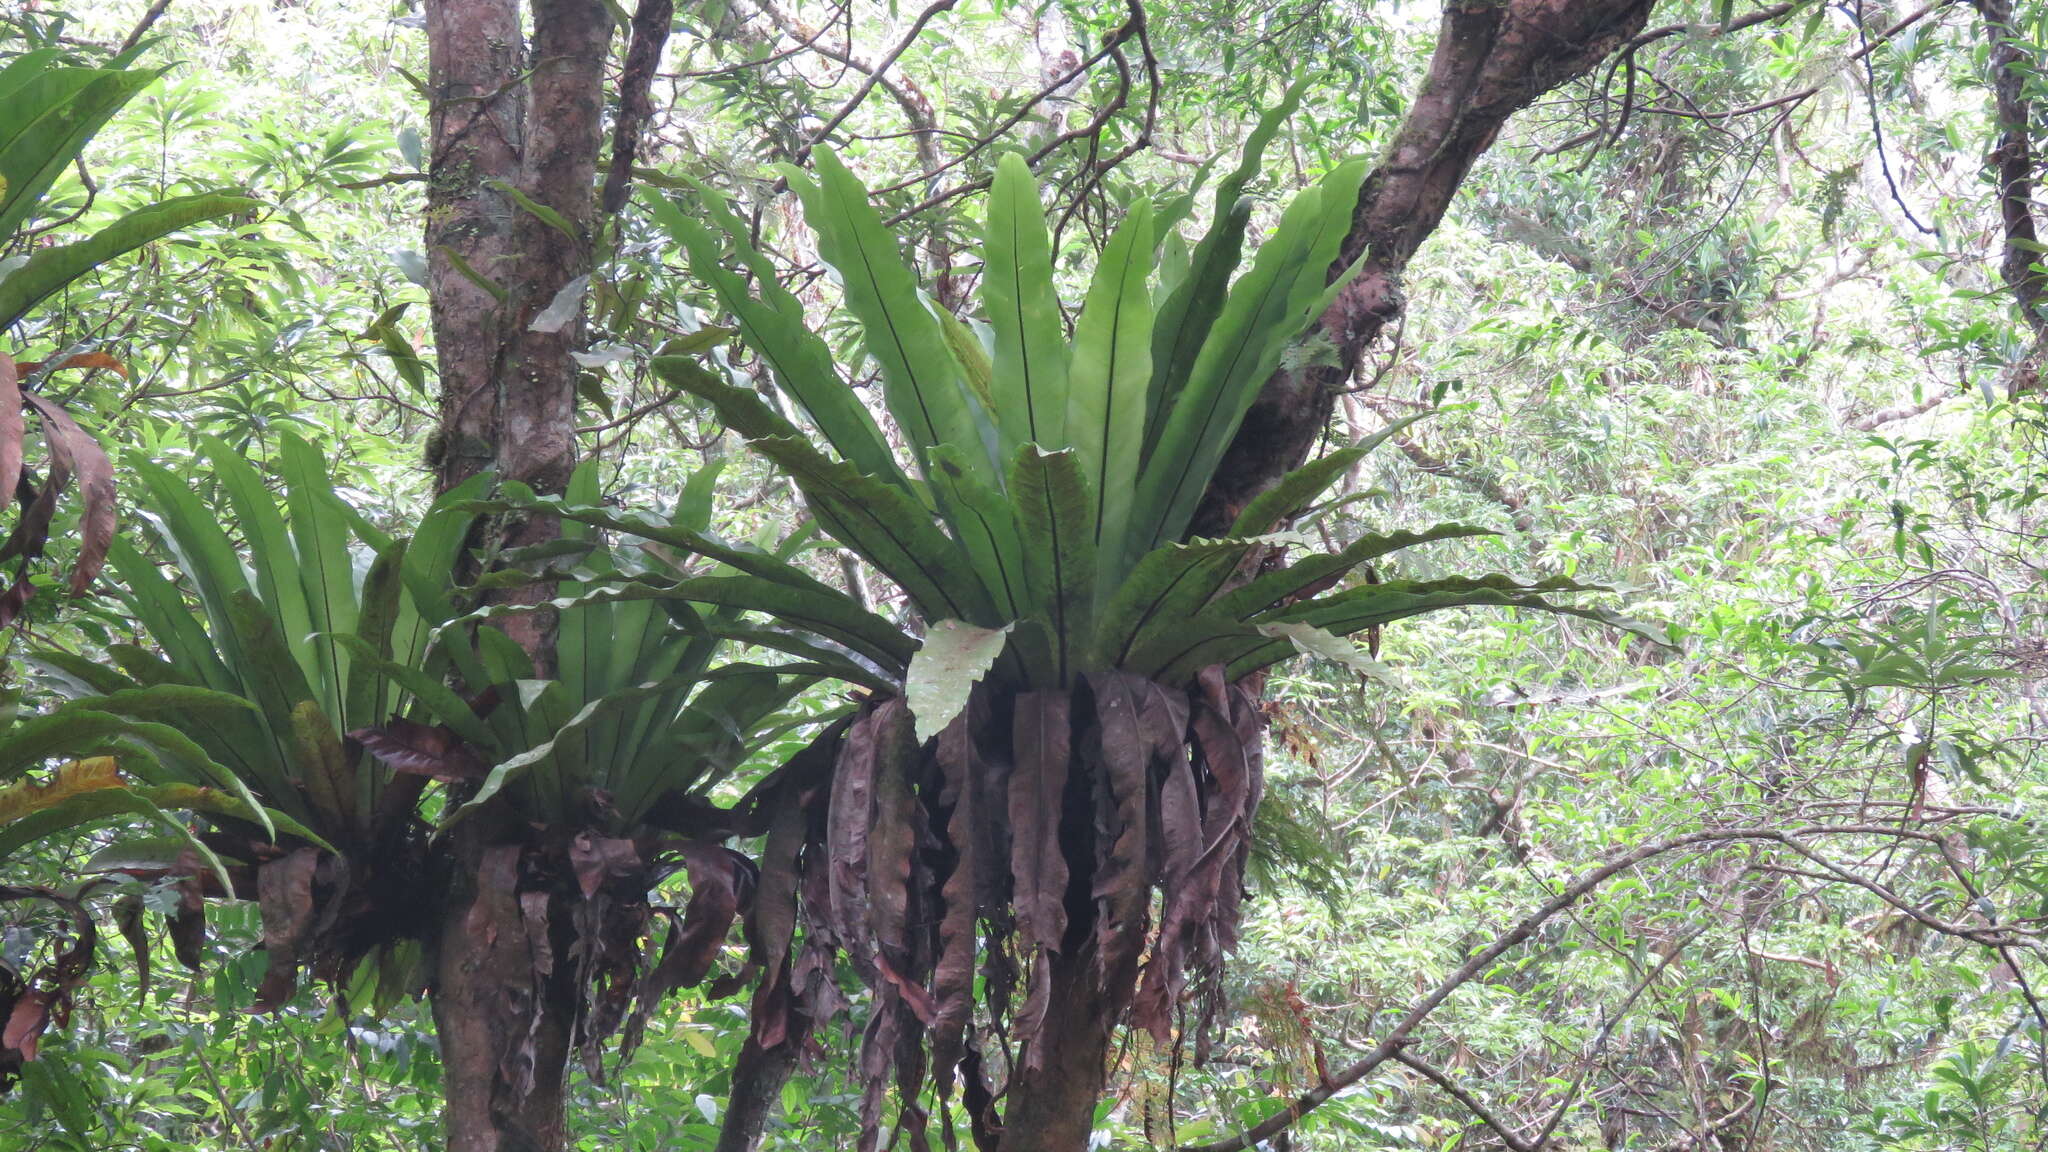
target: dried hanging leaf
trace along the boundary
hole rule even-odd
[[[69,590],[72,596],[82,595],[90,588],[104,564],[116,527],[116,497],[112,464],[103,448],[60,407],[33,394],[25,394],[22,400],[42,418],[46,446],[52,461],[50,488],[58,491],[64,486],[58,475],[77,475],[84,506],[79,550],[69,582]]]
[[[1012,838],[1011,850],[1012,898],[1018,926],[1029,960],[1025,1001],[1014,1023],[1018,1039],[1027,1043],[1027,1062],[1035,1069],[1042,1059],[1043,1046],[1028,1044],[1047,1014],[1050,994],[1050,954],[1059,950],[1067,925],[1065,895],[1071,873],[1060,841],[1071,746],[1071,697],[1064,691],[1021,693],[1014,702],[1012,739],[1015,759],[1007,798]]]
[[[936,1093],[942,1101],[950,1097],[954,1068],[962,1056],[965,1030],[972,1016],[974,962],[977,954],[976,913],[984,882],[977,874],[984,867],[980,829],[987,785],[980,765],[975,735],[986,708],[973,701],[939,736],[936,759],[943,780],[941,802],[952,802],[945,841],[953,849],[954,864],[941,889],[942,911],[937,930],[937,955],[931,984],[935,1008],[930,1024],[932,1076]]]
[[[919,748],[911,740],[903,701],[889,700],[876,709],[877,740],[873,793],[874,819],[867,840],[868,927],[872,931],[880,957],[895,974],[911,973],[909,927],[913,854],[916,847],[916,799],[912,793],[909,771]]]
[[[1258,712],[1241,687],[1224,683],[1220,669],[1211,666],[1199,675],[1191,729],[1208,785],[1202,792],[1201,850],[1176,879],[1172,864],[1162,884],[1164,899],[1161,921],[1151,955],[1142,968],[1132,1007],[1133,1023],[1163,1043],[1169,1038],[1173,1013],[1182,1000],[1190,967],[1198,960],[1213,960],[1234,938],[1243,864],[1249,846],[1251,809],[1256,805],[1259,769]]]
[[[585,901],[593,898],[600,887],[608,880],[635,876],[642,870],[642,863],[637,849],[631,840],[620,838],[599,838],[588,832],[580,832],[572,839],[568,849],[568,857]]]
[[[299,949],[306,940],[313,918],[313,879],[319,860],[319,850],[308,846],[257,867],[257,893],[262,923],[266,970],[251,1011],[262,1013],[277,1010],[295,993]]]
[[[68,1021],[72,994],[84,981],[90,970],[97,940],[94,922],[82,902],[92,885],[71,897],[51,889],[34,886],[0,886],[0,902],[28,899],[43,900],[58,905],[71,915],[73,923],[72,945],[26,980],[9,968],[0,965],[0,1089],[5,1089],[16,1078],[23,1063],[35,1059],[41,1034],[53,1023],[62,1028]]]
[[[109,354],[101,352],[85,352],[71,355],[52,365],[45,361],[23,361],[16,366],[19,376],[26,377],[45,370],[52,372],[76,369],[100,369],[110,371],[125,380],[129,378],[128,370],[123,362]]]
[[[12,359],[0,352],[0,505],[12,501],[22,474],[26,428],[17,367]]]
[[[395,716],[382,725],[351,731],[348,735],[381,760],[394,771],[427,777],[445,782],[459,782],[480,779],[488,773],[490,767],[463,738],[445,725],[431,725]]]
[[[847,733],[833,778],[827,816],[825,874],[827,893],[823,919],[833,938],[860,971],[872,967],[867,944],[867,841],[874,819],[873,786],[881,740],[880,704],[859,715]]]
[[[692,894],[681,920],[681,930],[675,940],[677,987],[696,987],[710,973],[740,911],[752,901],[758,875],[753,864],[738,853],[717,845],[691,844],[683,848]]]
[[[1096,807],[1098,857],[1092,895],[1098,903],[1098,986],[1113,995],[1130,985],[1145,937],[1154,879],[1148,837],[1155,822],[1151,793],[1152,766],[1165,750],[1155,747],[1154,734],[1169,726],[1142,713],[1164,709],[1166,697],[1145,679],[1111,671],[1092,683],[1098,725],[1096,754],[1101,770],[1099,782],[1108,794]]]
[[[1070,754],[1070,698],[1065,691],[1023,692],[1016,697],[1013,724],[1014,765],[1008,797],[1012,842],[1013,898],[1022,935],[1033,948],[1057,952],[1066,927],[1064,899],[1069,873],[1059,837]]]
[[[174,957],[189,971],[198,971],[203,966],[205,934],[206,929],[201,879],[194,873],[181,878],[177,883],[179,902],[177,908],[168,917],[168,930],[172,943]]]
[[[114,904],[113,915],[117,929],[130,946],[135,956],[139,1004],[146,1004],[151,978],[151,952],[148,932],[143,918],[144,906],[141,892],[131,892],[119,898]]]

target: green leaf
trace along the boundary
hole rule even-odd
[[[484,185],[508,197],[519,207],[572,240],[580,241],[577,231],[559,211],[536,201],[519,189],[502,180],[487,180]]]
[[[0,95],[10,113],[0,124],[0,239],[9,238],[31,217],[47,190],[111,116],[161,75],[163,69],[133,71],[50,66],[60,59],[54,51],[29,52],[11,62],[0,80]]]
[[[1384,534],[1366,534],[1335,553],[1317,553],[1306,556],[1292,564],[1266,572],[1219,598],[1214,605],[1215,610],[1241,620],[1254,616],[1315,585],[1340,576],[1359,566],[1396,551],[1439,540],[1497,535],[1492,529],[1448,522],[1419,531],[1400,531]]]
[[[204,688],[173,684],[131,688],[90,696],[76,702],[76,706],[135,719],[175,721],[197,715],[227,713],[255,713],[255,706],[243,696]]]
[[[443,831],[471,815],[480,806],[518,780],[537,771],[561,772],[563,759],[572,748],[580,748],[583,734],[601,723],[615,722],[614,718],[650,698],[658,698],[698,682],[700,677],[694,672],[656,682],[631,686],[586,703],[558,724],[549,726],[551,735],[534,746],[493,766],[473,797],[450,814],[441,825]],[[739,676],[763,670],[731,664],[715,675]]]
[[[234,663],[234,623],[229,601],[233,594],[250,590],[241,563],[215,514],[202,503],[185,480],[137,454],[127,458],[130,469],[143,484],[146,509],[153,514],[161,538],[199,598],[213,636],[210,641],[200,636],[194,646],[210,653],[218,647],[222,660],[239,681],[246,671]],[[154,604],[168,619],[150,628],[161,644],[166,634],[185,640],[198,630],[174,619],[185,609],[174,591]],[[132,571],[147,586],[150,577],[137,571],[140,564],[118,572],[132,589],[138,584],[129,578]],[[223,687],[236,687],[240,684],[219,684]]]
[[[1067,439],[1094,493],[1093,528],[1101,555],[1101,577],[1106,583],[1121,579],[1127,569],[1126,531],[1138,466],[1144,451],[1145,424],[1152,373],[1153,312],[1146,278],[1154,240],[1149,203],[1139,202],[1103,250],[1076,326],[1069,373],[1069,405],[1066,421]]]
[[[1013,620],[1021,618],[1029,601],[1022,545],[1013,508],[1003,495],[979,480],[954,446],[940,446],[932,451],[931,481],[954,538],[960,543],[991,598],[998,616]]]
[[[775,270],[750,245],[743,224],[727,212],[716,196],[704,191],[706,208],[752,268],[761,299],[750,296],[745,280],[724,267],[719,246],[707,229],[690,219],[668,199],[650,191],[642,193],[642,202],[687,252],[692,271],[709,285],[738,322],[743,337],[770,367],[778,384],[810,418],[840,455],[862,471],[898,483],[903,481],[882,433],[838,370],[824,342],[806,328],[802,303],[780,285]]]
[[[341,634],[333,637],[336,642],[349,649],[355,658],[355,667],[371,670],[388,678],[421,703],[431,717],[481,749],[489,749],[497,743],[495,735],[456,692],[437,677],[379,654],[377,650],[362,637],[351,634]]]
[[[928,618],[950,617],[995,623],[995,613],[981,575],[970,565],[960,544],[940,530],[927,509],[901,489],[860,474],[848,464],[822,456],[807,441],[786,437],[753,440],[751,445],[794,478],[815,513],[835,536],[893,579]]]
[[[162,789],[122,787],[97,790],[75,796],[0,828],[0,860],[24,846],[60,832],[70,831],[115,815],[137,815],[152,820],[178,836],[219,879],[224,891],[233,891],[233,880],[219,856],[151,795],[164,793]],[[202,792],[229,799],[207,789],[181,789],[177,798],[165,797],[175,806],[202,810]],[[232,814],[249,818],[240,808]]]
[[[1030,444],[1021,450],[1012,469],[1009,490],[1015,511],[1034,614],[1050,631],[1051,667],[1037,670],[1038,678],[1051,677],[1052,681],[1038,686],[1067,685],[1084,657],[1090,633],[1095,583],[1096,552],[1089,495],[1073,451],[1046,454]]]
[[[1068,376],[1062,318],[1053,277],[1051,239],[1030,168],[1021,155],[1011,151],[1000,158],[988,201],[981,291],[995,337],[992,386],[999,453],[1009,459],[1022,444],[1034,443],[1049,451],[1068,447],[1066,433]]]
[[[1166,415],[1174,409],[1196,359],[1227,297],[1226,288],[1239,263],[1253,205],[1243,195],[1243,189],[1260,167],[1266,146],[1299,105],[1307,79],[1291,84],[1280,102],[1264,113],[1246,140],[1238,165],[1217,184],[1213,222],[1190,257],[1188,270],[1159,304],[1152,357],[1157,380],[1149,395],[1146,446],[1156,443]]]
[[[475,269],[460,252],[447,245],[438,245],[434,250],[445,256],[458,273],[491,296],[502,306],[509,298],[509,291]],[[384,344],[389,351],[391,346],[388,341]],[[410,344],[406,343],[405,348],[410,352]],[[378,327],[389,328],[385,325]]]
[[[915,274],[905,265],[892,237],[869,200],[867,192],[830,150],[821,148],[812,155],[818,182],[792,168],[787,174],[805,205],[807,219],[818,234],[820,255],[840,276],[848,308],[862,324],[869,351],[881,365],[887,406],[912,446],[921,468],[931,447],[943,443],[969,450],[982,445],[983,417],[968,390],[939,323],[918,290]],[[995,479],[992,461],[986,478]]]
[[[232,690],[239,684],[219,657],[204,627],[189,609],[175,586],[161,575],[156,566],[125,540],[117,538],[109,550],[109,562],[125,595],[126,607],[170,660],[172,666],[190,681],[205,683],[219,689]]]
[[[41,300],[104,263],[180,229],[205,220],[258,207],[258,202],[245,197],[220,194],[202,194],[172,198],[134,211],[82,241],[37,249],[23,265],[0,282],[0,328],[11,326]]]
[[[401,541],[378,553],[365,577],[354,638],[361,645],[342,645],[351,654],[365,648],[380,658],[389,658],[393,631],[401,612],[403,559],[406,544]],[[391,682],[381,668],[363,666],[362,660],[350,659],[338,722],[343,732],[374,724],[387,717],[391,703]],[[369,785],[370,774],[365,774],[361,811],[367,811],[376,790]],[[309,647],[317,646],[320,638],[308,637]]]
[[[808,590],[838,595],[836,590],[783,560],[752,546],[729,543],[707,533],[699,533],[647,513],[623,512],[617,509],[577,505],[558,497],[541,497],[507,484],[504,497],[497,500],[465,500],[461,506],[473,513],[489,514],[510,511],[534,511],[611,530],[703,556],[766,580]]]
[[[1192,367],[1184,392],[1176,400],[1143,471],[1134,512],[1135,538],[1145,548],[1179,539],[1238,426],[1286,347],[1314,317],[1326,292],[1325,274],[1344,236],[1366,165],[1359,160],[1340,167],[1290,202],[1272,239],[1261,248],[1251,271],[1234,286]]]
[[[1605,591],[1599,587],[1556,578],[1527,584],[1502,575],[1366,585],[1301,603],[1267,618],[1244,623],[1214,609],[1190,620],[1177,636],[1162,636],[1133,655],[1134,670],[1172,681],[1210,664],[1225,664],[1227,678],[1234,679],[1285,658],[1293,652],[1292,640],[1261,635],[1258,625],[1301,622],[1340,636],[1412,616],[1448,609],[1489,606],[1527,609],[1583,617],[1669,645],[1668,630],[1603,609],[1575,606],[1552,599],[1558,593]]]
[[[298,558],[298,574],[309,611],[312,632],[324,634],[355,631],[359,609],[350,544],[349,516],[333,489],[325,458],[315,448],[288,432],[280,435],[280,460],[285,483],[290,527]],[[317,671],[306,679],[328,717],[342,715],[342,696],[348,682],[349,659],[330,639],[312,639],[311,664]],[[307,644],[306,635],[281,634],[281,640],[292,649]]]
[[[1012,625],[989,629],[950,619],[933,623],[916,654],[912,657],[905,686],[906,701],[915,719],[916,736],[920,744],[937,737],[966,707],[973,685],[984,677],[1005,648]]]
[[[275,615],[281,632],[288,637],[301,638],[315,629],[301,579],[301,565],[276,500],[246,456],[210,435],[198,441],[222,488],[246,544],[258,594]],[[300,646],[293,651],[309,681],[318,677],[310,646]]]
[[[25,661],[45,678],[55,682],[59,692],[70,698],[105,694],[143,687],[143,683],[98,660],[59,650],[37,651]]]
[[[1399,678],[1390,668],[1362,652],[1348,639],[1304,623],[1294,622],[1275,622],[1257,626],[1260,634],[1268,637],[1286,639],[1302,654],[1343,664],[1373,679],[1392,685],[1399,685]]]
[[[806,628],[850,648],[894,674],[901,674],[915,650],[917,643],[890,622],[859,607],[849,596],[823,585],[813,588],[776,582],[745,573],[729,575],[693,577],[670,583],[635,581],[591,589],[577,596],[533,605],[493,605],[457,619],[449,626],[542,610],[561,610],[589,601],[639,599],[699,603],[761,613]]]
[[[1174,633],[1188,617],[1200,612],[1253,551],[1268,546],[1262,540],[1233,538],[1221,540],[1202,540],[1155,549],[1143,556],[1109,599],[1100,615],[1093,651],[1094,660],[1103,667],[1124,667],[1134,648],[1145,638],[1157,632]]]

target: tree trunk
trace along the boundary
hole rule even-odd
[[[594,191],[602,124],[604,69],[613,21],[603,0],[533,0],[531,51],[525,47],[518,0],[430,0],[427,9],[430,58],[432,149],[425,234],[433,321],[441,383],[440,428],[428,455],[443,491],[486,469],[545,494],[562,493],[575,464],[575,364],[569,355],[581,333],[579,287],[590,270]],[[552,664],[552,623],[545,613],[508,617],[503,625],[545,675]],[[551,518],[510,516],[491,526],[486,549],[529,546],[554,538],[560,529]],[[544,585],[503,592],[499,602],[538,602],[550,594]]]
[[[443,1065],[446,1132],[448,1152],[557,1152],[566,1146],[565,1086],[575,1015],[581,998],[573,962],[555,963],[566,954],[567,936],[555,928],[569,921],[559,894],[547,891],[518,892],[523,846],[488,840],[483,816],[457,828],[451,850],[454,862],[435,955],[435,979],[429,994]]]
[[[1107,1065],[1112,1018],[1095,980],[1094,932],[1088,932],[1085,943],[1055,957],[1051,967],[1048,1015],[1037,1042],[1039,1050],[1032,1058],[1039,1066],[1020,1068],[1013,1073],[1003,1114],[999,1152],[1085,1152],[1108,1077]]]
[[[427,454],[443,491],[487,469],[548,495],[563,492],[575,464],[575,365],[569,355],[581,334],[579,278],[587,276],[611,18],[605,0],[533,0],[530,52],[518,0],[427,0],[431,141],[425,244],[440,384],[440,426]],[[583,992],[556,927],[570,920],[561,892],[518,892],[522,849],[507,822],[478,816],[456,830],[443,894],[430,999],[443,1057],[448,1147],[455,1152],[554,1152],[565,1143],[563,1102],[572,1032]],[[507,618],[503,626],[545,677],[553,667],[553,620],[535,613]],[[560,530],[551,518],[510,516],[484,528],[483,552],[544,542]],[[533,585],[494,593],[495,602],[534,603],[551,595],[548,585]]]

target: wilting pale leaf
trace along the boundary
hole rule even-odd
[[[973,684],[981,679],[1001,653],[1011,626],[995,629],[980,628],[957,620],[943,620],[932,625],[921,648],[911,658],[906,684],[908,704],[915,719],[915,734],[920,743],[936,737],[965,707]]]
[[[1298,622],[1279,622],[1260,625],[1257,630],[1267,637],[1288,639],[1302,654],[1341,663],[1371,678],[1390,685],[1397,685],[1401,682],[1394,670],[1364,653],[1349,639],[1310,625]]]
[[[588,287],[590,278],[587,274],[571,280],[561,288],[550,302],[529,324],[529,330],[542,333],[557,333],[573,321],[580,311],[583,297]]]

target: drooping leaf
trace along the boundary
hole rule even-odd
[[[257,892],[263,927],[263,946],[267,967],[251,1010],[261,1013],[275,1011],[290,999],[295,990],[299,949],[305,944],[313,922],[313,885],[320,858],[317,849],[303,848],[257,867]]]
[[[75,476],[84,507],[81,519],[79,549],[68,584],[71,596],[83,595],[97,578],[110,548],[115,530],[116,502],[112,465],[105,452],[61,407],[34,394],[24,394],[21,399],[40,416],[51,461],[50,487],[54,491],[64,487],[58,475]]]
[[[1070,870],[1060,844],[1059,830],[1065,803],[1071,745],[1070,696],[1065,690],[1024,692],[1015,697],[1013,726],[1014,764],[1007,801],[1012,839],[1011,865],[1014,900],[1020,934],[1032,948],[1057,952],[1067,925],[1064,898]]]
[[[68,167],[107,120],[162,73],[163,69],[134,70],[62,67],[55,52],[29,52],[10,61],[4,98],[11,113],[0,125],[0,237],[9,237],[28,220],[55,179]]]
[[[1263,573],[1217,598],[1213,606],[1217,611],[1244,621],[1297,597],[1318,593],[1352,570],[1398,551],[1440,540],[1496,535],[1493,529],[1447,522],[1419,531],[1365,534],[1335,553],[1312,553],[1289,565]]]
[[[1391,684],[1398,684],[1399,680],[1393,670],[1359,650],[1351,640],[1305,623],[1282,621],[1259,625],[1257,630],[1267,637],[1286,638],[1302,654],[1342,664],[1370,678]]]
[[[26,429],[23,413],[23,398],[19,385],[16,363],[4,353],[0,353],[0,508],[13,502],[24,464],[24,440]]]
[[[171,198],[133,211],[84,240],[38,249],[24,265],[0,281],[0,329],[12,325],[40,301],[100,265],[180,229],[199,222],[260,207],[257,201],[245,197],[210,193]]]

